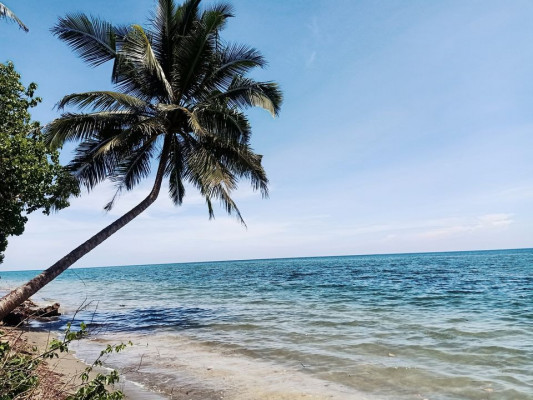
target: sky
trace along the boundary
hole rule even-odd
[[[221,38],[257,47],[270,63],[267,69],[254,73],[255,79],[279,81],[285,97],[280,116],[274,119],[263,110],[249,110],[253,131],[252,147],[261,154],[270,182],[270,198],[265,200],[244,180],[234,195],[246,221],[247,229],[218,208],[215,220],[209,220],[204,200],[190,187],[182,207],[173,206],[164,187],[159,198],[147,211],[75,264],[80,267],[264,258],[491,249],[533,247],[533,2],[526,0],[505,1],[447,0],[442,1],[354,0],[231,0],[236,13]],[[75,1],[4,0],[31,31],[26,33],[4,20],[0,21],[0,62],[13,61],[25,84],[36,82],[43,101],[33,112],[33,118],[44,124],[60,116],[53,106],[67,93],[111,89],[109,65],[91,69],[49,31],[60,16],[77,11],[99,16],[113,23],[144,23],[155,6],[155,0]],[[70,207],[53,215],[31,214],[24,235],[10,239],[2,270],[44,269],[138,203],[148,192],[152,183],[151,176],[130,193],[123,195],[109,214],[102,210],[113,194],[113,184],[105,184],[72,200]],[[60,159],[67,164],[72,147],[65,146]]]

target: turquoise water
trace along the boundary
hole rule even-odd
[[[39,294],[40,299],[59,301],[68,311],[62,321],[53,327],[58,329],[84,301],[91,305],[75,317],[109,333],[119,332],[124,339],[130,335],[151,335],[159,340],[180,336],[208,346],[230,350],[245,357],[301,369],[306,374],[381,398],[408,399],[533,399],[533,249],[518,250],[310,258],[132,266],[68,270]],[[35,272],[2,272],[0,288],[13,287],[33,276]]]

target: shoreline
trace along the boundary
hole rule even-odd
[[[225,351],[207,346],[182,336],[167,335],[160,333],[137,335],[133,332],[101,336],[78,343],[77,355],[90,360],[98,350],[108,344],[117,343],[123,340],[131,340],[134,345],[125,349],[121,354],[115,355],[108,360],[109,364],[122,371],[126,380],[139,383],[147,389],[158,390],[166,399],[181,400],[291,400],[295,399],[322,400],[369,400],[374,397],[365,396],[351,388],[332,382],[313,377],[298,369],[272,363],[264,360],[251,358],[231,351]]]
[[[123,352],[130,353],[128,358],[136,357],[140,360],[138,369],[116,367],[114,361],[124,359],[122,352],[115,356],[99,370],[104,373],[111,367],[118,370],[120,380],[113,389],[123,391],[126,400],[217,400],[221,399],[234,400],[294,400],[298,399],[315,400],[370,400],[341,385],[311,377],[300,371],[232,354],[223,354],[183,339],[173,345],[180,347],[179,355],[175,357],[165,354],[164,348],[150,344],[150,336],[146,335],[143,339],[134,338],[134,346],[126,348]],[[117,343],[117,338],[108,337],[84,338],[70,344],[68,353],[60,353],[58,358],[46,361],[47,365],[46,369],[56,377],[53,386],[59,389],[75,387],[81,383],[80,375],[88,365],[83,359],[89,360],[109,343]],[[58,334],[52,331],[13,328],[0,326],[0,329],[21,335],[26,343],[43,351],[49,341]],[[154,357],[163,357],[169,368],[166,373],[152,369],[150,360]],[[92,380],[98,371],[96,368],[90,375]],[[164,382],[161,393],[155,391]],[[127,341],[128,333],[120,335]]]

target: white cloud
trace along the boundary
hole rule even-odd
[[[501,213],[499,214],[488,214],[479,216],[473,219],[467,218],[459,219],[453,223],[445,223],[439,226],[417,234],[421,238],[441,238],[473,233],[479,231],[484,231],[497,229],[507,227],[513,223],[512,214],[507,214]]]
[[[513,214],[489,214],[478,217],[479,223],[476,228],[497,227],[504,227],[508,226],[514,222],[512,218]]]

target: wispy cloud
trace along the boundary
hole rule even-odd
[[[309,30],[311,40],[308,42],[308,46],[311,50],[308,53],[307,59],[305,60],[305,64],[306,68],[311,68],[314,64],[317,58],[317,48],[316,46],[320,44],[322,37],[321,29],[318,22],[318,19],[315,15],[307,25],[308,32]]]
[[[472,220],[468,219],[459,219],[456,223],[448,224],[427,230],[416,235],[421,238],[441,238],[468,233],[473,233],[477,231],[499,229],[507,227],[513,223],[513,214],[498,213],[500,214],[488,214],[479,216]]]
[[[311,67],[314,63],[316,58],[317,52],[313,50],[306,62],[306,66],[307,68]]]

